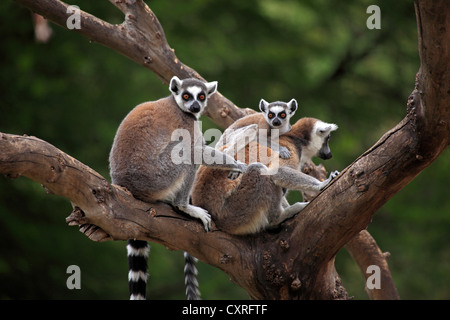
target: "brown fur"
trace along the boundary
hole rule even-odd
[[[184,178],[190,171],[195,170],[195,164],[180,164],[178,169],[172,163],[166,148],[172,148],[174,144],[171,140],[171,133],[178,128],[185,128],[189,130],[193,142],[194,136],[202,140],[202,134],[197,124],[194,116],[181,111],[175,102],[173,97],[169,96],[160,100],[142,103],[134,108],[125,118],[119,126],[110,155],[111,176],[113,183],[124,186],[129,189],[135,197],[147,202],[162,201],[169,199],[183,186]],[[180,174],[176,175],[170,172],[174,169]],[[169,159],[160,159],[165,156]]]
[[[229,129],[235,129],[233,130],[240,128],[253,124],[257,124],[260,130],[261,129],[265,129],[270,130],[270,126],[269,125],[266,121],[263,114],[261,113],[255,113],[246,116],[237,120],[231,125],[230,124]]]
[[[226,172],[201,166],[197,172],[192,192],[192,201],[194,205],[202,207],[210,213],[218,228],[231,234],[240,234],[255,233],[268,226],[278,223],[282,214],[281,201],[283,197],[283,187],[297,187],[293,182],[299,176],[303,179],[303,173],[298,172],[302,149],[308,147],[308,138],[317,120],[312,118],[302,118],[295,123],[290,131],[280,137],[279,144],[289,149],[291,157],[287,159],[278,159],[278,154],[270,149],[255,142],[251,143],[238,153],[237,159],[241,160],[245,159],[246,164],[250,164],[248,155],[256,150],[266,150],[267,157],[259,157],[255,160],[265,165],[270,169],[274,169],[279,165],[279,174],[274,176],[268,175],[261,175],[259,170],[261,166],[255,165],[249,166],[248,171],[234,180],[228,179]],[[287,186],[281,186],[283,178],[288,176]]]

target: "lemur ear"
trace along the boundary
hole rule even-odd
[[[335,124],[323,123],[324,122],[320,123],[318,127],[317,128],[317,134],[320,135],[324,136],[328,134],[333,131],[337,130],[338,128],[339,127]]]
[[[172,93],[177,94],[181,86],[182,82],[177,76],[173,76],[170,82],[169,89]]]
[[[336,131],[338,129],[338,125],[334,124],[330,124],[331,128],[330,129],[330,133],[332,131]]]
[[[291,99],[288,103],[288,106],[290,115],[293,115],[294,114],[298,107],[297,101],[295,99]]]
[[[263,99],[261,99],[259,104],[259,108],[261,112],[266,113],[268,109],[267,110],[269,103]]]
[[[218,83],[217,81],[211,81],[213,82],[209,82],[205,83],[205,85],[207,89],[207,93],[208,97],[209,97],[217,91]]]

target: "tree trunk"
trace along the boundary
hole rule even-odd
[[[146,203],[136,200],[126,189],[110,184],[96,172],[44,141],[31,137],[23,137],[6,134],[0,134],[0,172],[10,177],[24,176],[40,183],[50,192],[69,198],[75,209],[67,219],[68,225],[79,225],[85,234],[95,241],[137,239],[158,242],[172,249],[188,251],[201,260],[224,271],[254,299],[347,299],[347,294],[334,267],[335,254],[345,245],[362,269],[369,263],[378,263],[386,272],[388,291],[371,294],[375,298],[398,298],[383,255],[369,235],[364,230],[377,210],[439,156],[449,144],[450,100],[450,84],[449,73],[450,3],[446,0],[415,0],[421,63],[414,90],[408,100],[406,117],[349,166],[296,217],[283,224],[277,232],[264,232],[251,236],[232,236],[213,227],[212,232],[204,232],[200,223],[174,212],[170,206],[162,203]],[[124,23],[114,26],[83,12],[80,33],[121,53],[156,73],[166,84],[173,75],[200,77],[196,72],[181,63],[167,44],[163,31],[151,10],[141,1],[110,1],[126,14]],[[207,115],[223,128],[249,111],[241,110],[220,94],[209,106]],[[15,0],[64,27],[67,18],[66,5],[58,0]],[[361,250],[365,245],[375,250]]]

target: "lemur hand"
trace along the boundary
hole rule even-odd
[[[248,167],[247,164],[237,160],[236,163],[238,167],[236,169],[229,171],[228,175],[228,179],[233,180],[237,179],[241,173],[245,173]]]
[[[289,150],[285,147],[280,146],[279,151],[280,158],[285,159],[289,158],[290,156],[291,155]]]
[[[336,178],[340,173],[340,172],[336,170],[332,172],[331,172],[329,176],[329,179],[332,180]]]

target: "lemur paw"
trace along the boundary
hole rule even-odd
[[[231,180],[234,180],[238,178],[240,174],[240,172],[236,171],[229,171],[227,178]]]
[[[228,175],[228,179],[233,180],[237,179],[241,173],[245,173],[246,172],[248,167],[247,164],[244,163],[240,161],[236,161],[237,167],[236,169],[229,171]]]
[[[183,211],[189,215],[194,218],[197,218],[201,220],[204,226],[205,231],[210,231],[212,227],[211,222],[211,217],[207,210],[203,209],[203,208],[191,205],[186,206],[188,207],[179,207],[177,208]]]
[[[210,214],[205,210],[201,208],[198,209],[204,210],[203,211],[202,215],[199,216],[199,218],[202,222],[204,226],[204,228],[206,232],[211,231],[212,227],[211,220],[212,222]]]
[[[331,172],[329,176],[329,177],[331,180],[336,178],[340,173],[340,172],[336,170],[336,171]]]
[[[242,161],[237,160],[238,170],[240,173],[244,173],[246,172],[248,167],[246,163],[240,162]]]
[[[212,227],[211,218],[209,214],[205,218],[201,219],[204,225],[204,228],[206,232],[211,231]]]
[[[279,152],[280,158],[284,159],[288,159],[291,155],[289,150],[285,147],[280,147]]]
[[[328,178],[320,184],[322,185],[319,187],[319,191],[323,190],[330,182],[338,176],[340,172],[338,171],[335,171],[331,172]]]

